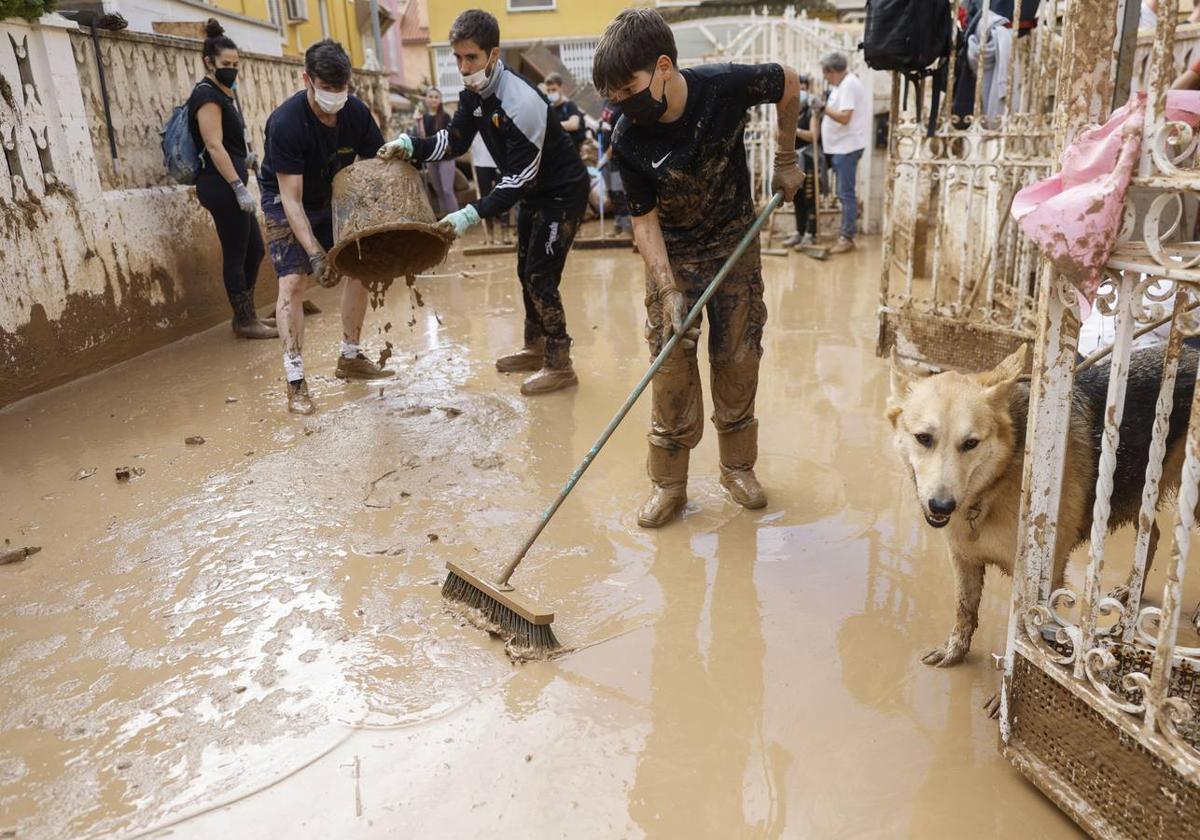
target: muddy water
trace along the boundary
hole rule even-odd
[[[695,454],[686,519],[656,534],[637,529],[648,407],[639,404],[514,579],[525,592],[558,606],[557,635],[580,651],[555,662],[512,667],[498,643],[442,611],[438,588],[445,559],[500,565],[645,368],[639,262],[624,251],[576,252],[564,289],[580,389],[527,401],[490,360],[520,341],[519,296],[511,256],[453,260],[439,272],[461,275],[420,281],[426,307],[415,311],[398,285],[365,330],[372,353],[393,341],[396,380],[368,386],[335,380],[336,292],[316,295],[327,312],[308,321],[307,360],[319,414],[299,420],[284,413],[277,344],[234,341],[220,328],[0,413],[0,538],[43,547],[41,554],[0,569],[0,826],[24,838],[126,836],[180,821],[172,836],[491,836],[507,827],[537,837],[1075,836],[1075,829],[996,753],[997,729],[978,709],[999,681],[988,654],[1002,649],[1007,583],[989,578],[974,652],[961,668],[938,672],[917,658],[944,637],[952,617],[951,576],[937,540],[916,514],[889,451],[882,421],[886,368],[873,357],[876,257],[865,252],[829,262],[767,258],[769,320],[759,402],[765,511],[742,512],[720,490],[712,428]],[[141,466],[145,474],[118,484],[113,469]]]

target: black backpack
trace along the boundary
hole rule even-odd
[[[867,0],[866,17],[863,40],[860,45],[867,65],[874,70],[901,72],[905,79],[905,108],[907,104],[908,85],[912,83],[920,91],[924,78],[933,77],[934,83],[929,133],[933,134],[941,95],[946,91],[949,79],[949,59],[952,48],[953,29],[952,8],[949,0]]]

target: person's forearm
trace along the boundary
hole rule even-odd
[[[780,100],[776,103],[777,119],[777,150],[794,150],[800,107],[799,97],[800,87],[798,74],[792,68],[781,65],[785,79],[784,89]]]
[[[1172,90],[1194,90],[1200,88],[1200,75],[1189,68],[1174,81],[1171,87]]]
[[[562,122],[562,127],[569,132],[574,132],[579,130],[580,126],[580,119],[578,115],[575,115]]]
[[[323,250],[313,234],[309,220],[304,210],[302,202],[291,197],[281,196],[286,218],[295,237],[308,254],[312,254]]]
[[[796,138],[802,142],[809,143],[813,142],[814,138],[812,130],[796,129]]]
[[[674,288],[674,279],[660,225],[657,220],[657,213],[653,211],[649,214],[633,217],[633,231],[636,244],[645,264],[647,276],[653,281],[655,289]]]
[[[845,125],[849,123],[853,113],[853,109],[842,110],[826,108],[825,115],[831,118],[835,122],[841,125]]]

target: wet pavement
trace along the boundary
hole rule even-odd
[[[641,261],[624,250],[577,251],[570,259],[564,294],[580,388],[530,400],[519,396],[520,375],[498,375],[491,359],[520,343],[520,298],[511,255],[465,258],[457,251],[435,277],[421,279],[422,308],[397,284],[363,333],[374,354],[393,341],[394,381],[344,384],[332,377],[339,326],[335,291],[314,294],[326,312],[308,320],[305,357],[319,414],[305,419],[285,414],[279,342],[237,342],[221,327],[0,412],[0,537],[44,551],[0,570],[0,830],[22,838],[156,835],[178,837],[484,837],[506,830],[540,838],[1077,836],[1077,830],[997,753],[997,727],[979,708],[999,685],[989,654],[1003,650],[1008,581],[989,575],[973,652],[961,668],[934,671],[917,660],[947,633],[953,610],[951,573],[938,536],[922,522],[887,440],[887,365],[874,358],[878,243],[867,239],[858,253],[818,264],[803,257],[764,258],[769,315],[758,405],[761,428],[759,474],[771,501],[763,512],[738,509],[720,489],[712,425],[693,458],[686,518],[657,533],[638,529],[635,516],[643,495],[647,400],[637,406],[513,579],[522,591],[557,607],[556,634],[578,651],[553,662],[512,666],[499,643],[443,610],[439,590],[446,559],[500,566],[645,369]],[[126,465],[145,472],[118,483],[113,470]]]

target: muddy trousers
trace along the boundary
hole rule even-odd
[[[197,180],[196,191],[200,203],[212,216],[222,251],[223,279],[227,295],[233,307],[247,293],[253,293],[260,265],[265,255],[263,240],[256,215],[245,213],[239,206],[231,188],[213,167],[204,167]],[[245,180],[246,174],[235,159],[235,167]]]
[[[551,209],[533,208],[521,205],[518,212],[518,274],[522,288],[525,314],[524,337],[526,347],[533,346],[544,337],[546,367],[563,368],[569,364],[570,338],[566,330],[565,314],[559,290],[564,266],[583,214],[583,209]]]
[[[739,261],[706,306],[713,411],[712,420],[723,441],[743,432],[752,436],[756,430],[755,405],[763,332],[767,316],[764,300],[759,244],[755,242]],[[703,432],[703,396],[696,349],[686,350],[677,347],[653,379],[650,445],[670,450],[692,449],[700,442]],[[685,290],[686,304],[690,309],[722,266],[724,258],[713,258],[687,263],[671,259],[671,267],[678,287]],[[663,326],[671,317],[663,312],[652,288],[647,288],[647,335],[652,359],[658,355],[663,344]],[[753,463],[722,466],[752,468]]]

